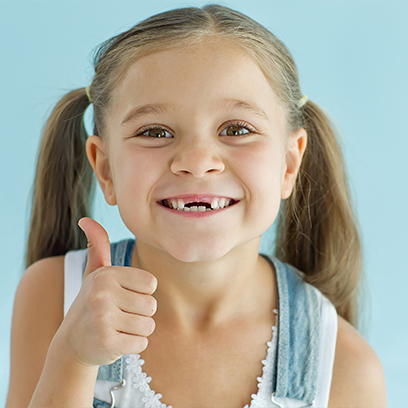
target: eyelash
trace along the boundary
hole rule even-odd
[[[220,136],[225,136],[237,138],[238,137],[240,138],[248,136],[248,135],[256,133],[255,129],[253,127],[246,123],[241,121],[231,121],[227,126],[223,128],[222,132],[226,130],[231,127],[235,127],[247,130],[247,133],[231,136],[233,135],[222,135]],[[152,126],[143,128],[138,132],[134,135],[137,136],[143,136],[145,137],[154,139],[155,137],[142,134],[152,130],[162,130],[166,132],[167,132],[173,136],[167,129],[159,125],[154,125]],[[157,139],[164,139],[169,138],[171,137],[157,137]]]
[[[222,131],[226,130],[231,127],[235,127],[247,130],[248,132],[241,135],[233,135],[235,136],[227,135],[221,135],[223,136],[236,137],[240,137],[242,138],[248,136],[248,135],[256,133],[255,129],[253,127],[246,123],[241,121],[233,121],[229,123]]]

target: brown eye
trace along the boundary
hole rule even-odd
[[[144,131],[141,135],[150,137],[155,138],[169,138],[173,137],[169,132],[162,128],[156,127],[158,128],[151,128],[147,130]]]
[[[227,136],[237,136],[244,135],[250,133],[249,130],[244,127],[237,125],[232,125],[230,126],[229,126],[220,133],[220,135]]]

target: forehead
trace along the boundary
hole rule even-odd
[[[187,46],[182,46],[141,57],[128,68],[115,90],[112,100],[111,111],[116,118],[122,122],[131,109],[139,106],[150,105],[161,105],[171,110],[184,110],[192,115],[202,112],[210,113],[223,108],[248,107],[276,120],[276,116],[283,116],[282,110],[270,84],[259,67],[245,51],[235,45],[225,41],[215,40]]]

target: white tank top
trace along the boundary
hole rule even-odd
[[[125,355],[125,363],[124,378],[126,382],[126,386],[117,390],[113,391],[115,399],[115,408],[171,408],[160,401],[162,395],[151,389],[149,384],[152,378],[142,371],[144,362],[139,354]],[[321,328],[318,381],[316,397],[310,408],[323,408],[328,406],[337,334],[337,315],[334,306],[318,291],[321,301]],[[258,393],[251,396],[251,403],[243,408],[275,408],[280,406],[272,402],[272,374],[276,353],[276,345],[277,339],[275,326],[272,326],[272,339],[267,344],[266,358],[262,361],[263,373],[258,379]],[[78,294],[81,287],[86,254],[86,250],[70,251],[65,257],[64,288],[64,316]],[[111,392],[112,388],[120,385],[107,381],[96,381],[94,397],[102,401],[111,402]],[[276,398],[277,403],[286,408],[296,408],[305,407],[303,402],[293,399],[286,398],[281,400]],[[278,311],[274,310],[276,316]]]

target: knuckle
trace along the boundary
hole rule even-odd
[[[151,316],[156,313],[157,307],[157,302],[155,298],[151,296],[146,296],[144,300],[144,309],[146,310],[146,314],[149,316]]]
[[[147,348],[148,342],[147,337],[138,335],[132,335],[122,334],[121,339],[121,344],[119,348],[121,350],[119,354],[121,355],[132,354],[137,354],[143,351]]]
[[[143,351],[147,348],[148,344],[148,340],[147,337],[139,336],[135,336],[134,343],[135,352],[138,353],[142,352]]]
[[[114,271],[108,267],[102,267],[86,278],[89,278],[88,288],[90,293],[95,293],[99,292],[108,293],[106,294],[112,293],[117,290],[118,284],[115,278]]]
[[[152,293],[156,290],[157,286],[157,278],[153,275],[151,273],[147,273],[146,278],[146,283],[148,290]]]
[[[107,291],[103,290],[94,290],[89,293],[88,298],[88,303],[91,307],[93,309],[97,311],[99,315],[103,314],[106,312],[110,299],[109,293]]]
[[[153,275],[151,275],[152,279],[151,285],[152,287],[152,292],[154,292],[157,288],[158,282],[157,278]]]
[[[153,319],[150,317],[142,316],[138,315],[134,317],[133,330],[133,334],[140,336],[148,336],[152,333],[153,333],[155,327],[155,323]]]
[[[96,271],[91,274],[90,277],[91,282],[90,284],[93,290],[99,290],[110,286],[112,279],[110,272],[107,268],[103,267]]]
[[[153,318],[149,317],[147,317],[143,320],[145,320],[144,324],[145,326],[145,332],[147,336],[151,335],[154,331],[156,326],[156,324]]]

